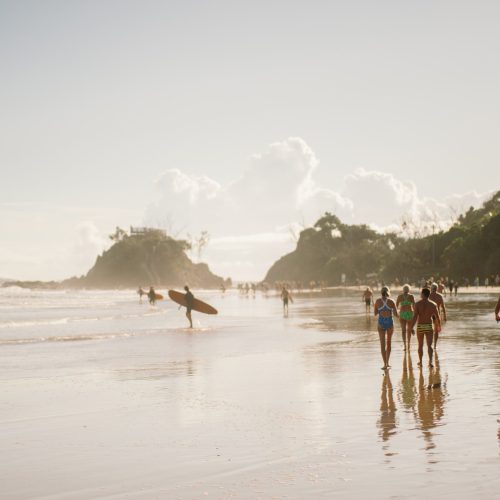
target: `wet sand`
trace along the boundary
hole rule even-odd
[[[168,303],[160,303],[156,311],[123,296],[109,317],[86,323],[73,321],[45,326],[43,340],[22,343],[23,337],[35,339],[41,325],[5,328],[0,332],[1,380],[0,410],[1,420],[0,497],[5,498],[160,498],[165,499],[244,498],[495,498],[499,492],[500,382],[500,326],[493,321],[494,294],[467,294],[448,300],[449,320],[440,338],[436,368],[417,368],[416,341],[412,345],[410,357],[404,355],[399,330],[394,337],[390,372],[382,374],[375,319],[365,315],[358,293],[339,291],[296,296],[288,318],[283,319],[277,297],[242,298],[234,294],[199,295],[220,309],[220,317],[195,316],[196,330],[187,331],[182,313]],[[99,305],[90,299],[86,311],[93,307],[99,317]],[[117,311],[125,308],[130,317],[123,319]]]

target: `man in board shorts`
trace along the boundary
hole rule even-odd
[[[293,303],[293,300],[292,295],[285,285],[281,290],[281,299],[283,302],[283,316],[288,316],[288,303],[289,301]]]
[[[418,349],[419,361],[418,366],[422,367],[423,349],[424,338],[425,338],[428,350],[429,362],[429,366],[433,367],[433,350],[432,345],[434,332],[433,317],[435,317],[435,326],[438,333],[441,329],[441,322],[438,308],[435,302],[428,300],[431,292],[429,288],[423,288],[421,291],[421,300],[417,301],[415,305],[414,317],[411,325],[412,333],[414,333],[415,324],[417,324],[417,331]]]
[[[283,313],[285,317],[288,316],[288,307],[289,301],[293,301],[291,294],[285,286],[283,286],[282,289],[281,293],[281,297],[283,302]]]
[[[362,296],[362,300],[364,300],[365,304],[365,309],[367,313],[370,312],[370,308],[372,303],[373,297],[373,293],[369,287],[367,287]]]
[[[440,312],[442,320],[445,322],[447,321],[447,315],[444,300],[444,298],[442,294],[438,292],[438,283],[432,283],[431,288],[431,293],[429,299],[435,303],[436,303],[439,312]],[[439,334],[436,330],[434,333],[434,349],[436,349]]]
[[[190,328],[194,328],[193,327],[191,312],[193,307],[194,297],[188,286],[185,286],[184,289],[186,292],[185,296],[186,304],[186,316],[188,319],[190,324]]]

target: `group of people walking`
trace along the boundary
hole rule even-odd
[[[404,285],[402,292],[395,301],[390,296],[390,289],[386,286],[381,288],[381,297],[373,301],[373,294],[368,287],[362,295],[368,313],[373,302],[373,312],[378,318],[377,328],[379,333],[381,352],[384,365],[381,369],[386,370],[391,367],[389,363],[391,352],[392,336],[394,332],[394,317],[399,318],[405,351],[410,349],[411,338],[416,333],[418,345],[419,366],[423,366],[424,342],[427,347],[429,366],[433,367],[433,354],[437,344],[442,327],[442,322],[447,320],[446,309],[442,294],[438,290],[438,284],[432,283],[431,288],[425,287],[421,289],[420,299],[416,300],[414,295],[410,293],[410,285]]]
[[[426,286],[421,289],[420,300],[415,300],[415,296],[411,294],[409,285],[404,285],[402,292],[395,301],[390,298],[390,289],[384,285],[381,290],[381,297],[373,302],[373,293],[370,288],[366,289],[362,297],[365,303],[366,311],[369,312],[372,305],[374,314],[379,318],[377,325],[383,362],[383,370],[390,368],[389,360],[391,353],[391,344],[394,331],[394,317],[399,318],[405,351],[410,349],[411,337],[416,333],[418,345],[419,366],[422,366],[425,342],[427,349],[429,361],[429,366],[433,367],[433,355],[436,348],[443,323],[447,321],[447,313],[441,288],[437,283],[432,283],[430,288]],[[495,320],[500,323],[500,297],[495,307]]]

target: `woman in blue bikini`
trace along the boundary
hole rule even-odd
[[[397,307],[393,300],[389,298],[390,294],[389,288],[384,286],[381,290],[382,297],[377,300],[374,305],[374,312],[375,316],[378,316],[378,329],[382,356],[384,363],[382,370],[386,370],[390,368],[389,361],[391,350],[391,340],[394,329],[393,316],[398,317]]]

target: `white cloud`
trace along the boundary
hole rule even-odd
[[[366,223],[381,231],[400,230],[403,219],[410,220],[417,225],[425,226],[448,227],[454,217],[470,204],[477,206],[490,194],[468,193],[464,195],[455,195],[439,200],[428,198],[420,194],[414,181],[406,177],[416,177],[416,173],[402,169],[406,178],[402,180],[390,173],[359,168],[344,178],[335,186],[320,186],[315,175],[320,163],[314,152],[302,138],[293,137],[271,144],[265,152],[251,156],[240,176],[226,186],[222,186],[216,181],[205,176],[188,175],[176,169],[167,170],[157,181],[158,199],[147,208],[145,220],[150,223],[167,222],[166,226],[173,234],[198,233],[202,230],[208,230],[212,237],[203,257],[217,273],[244,279],[261,279],[272,262],[295,247],[294,238],[300,227],[312,225],[326,210],[336,214],[344,221],[350,223]]]
[[[438,200],[423,196],[416,187],[416,174],[403,168],[404,178],[399,178],[390,173],[359,168],[333,186],[322,186],[317,179],[319,161],[313,151],[302,138],[293,137],[272,144],[262,153],[251,156],[245,169],[235,169],[235,180],[224,186],[207,176],[189,174],[176,169],[168,169],[156,180],[156,198],[143,214],[139,211],[93,207],[73,207],[44,204],[0,204],[0,231],[3,237],[0,252],[0,276],[24,279],[60,279],[85,273],[92,265],[96,257],[109,243],[107,236],[118,225],[126,227],[143,223],[164,227],[175,237],[185,237],[188,232],[195,236],[204,229],[209,231],[212,239],[202,256],[216,273],[238,279],[261,279],[272,263],[282,255],[293,250],[299,231],[313,224],[326,210],[335,213],[346,223],[365,223],[381,231],[398,230],[404,217],[421,226],[447,227],[452,219],[472,205],[477,207],[490,193],[473,192],[448,196]]]

